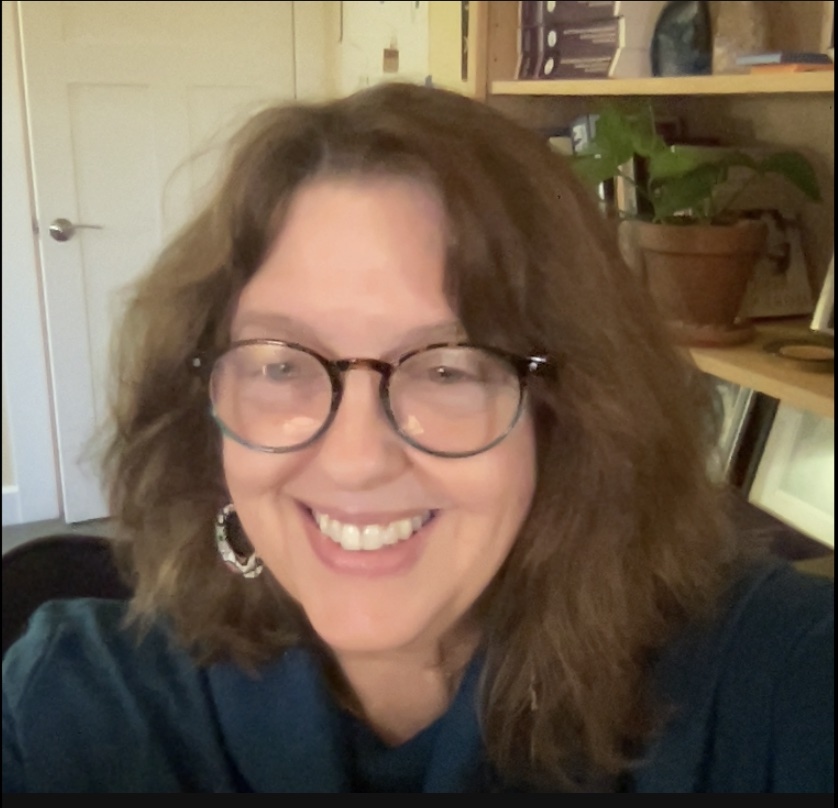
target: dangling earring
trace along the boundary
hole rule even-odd
[[[216,544],[219,554],[229,568],[246,578],[254,578],[261,574],[263,567],[263,563],[254,552],[248,557],[239,556],[233,549],[228,540],[228,526],[230,518],[235,512],[234,504],[230,503],[219,510],[216,517],[215,534]]]

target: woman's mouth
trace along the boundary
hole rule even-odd
[[[318,511],[310,510],[312,516],[322,534],[346,551],[373,551],[405,541],[417,532],[434,517],[435,512],[430,510],[408,517],[387,522],[360,524],[344,522]]]

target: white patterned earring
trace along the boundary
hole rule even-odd
[[[263,569],[263,563],[256,554],[252,552],[248,557],[241,556],[235,552],[229,542],[228,535],[229,520],[235,512],[234,504],[230,503],[220,509],[216,516],[215,533],[216,545],[221,558],[230,569],[246,578],[254,578],[260,575]]]

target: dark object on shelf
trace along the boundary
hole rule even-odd
[[[62,534],[34,539],[11,549],[2,557],[2,654],[23,633],[29,618],[36,608],[48,600],[68,598],[91,597],[126,599],[131,596],[131,589],[122,579],[115,565],[109,540],[98,536],[75,534]]]
[[[712,71],[712,35],[708,3],[694,0],[672,0],[661,13],[655,28],[651,47],[652,71],[653,76],[674,76],[709,75]]]

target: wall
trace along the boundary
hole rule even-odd
[[[354,0],[339,4],[337,71],[337,91],[340,96],[383,81],[395,79],[423,83],[428,73],[428,2],[401,0],[386,2],[373,2],[365,0]],[[385,73],[383,67],[383,50],[392,47],[398,48],[398,71]]]
[[[296,97],[301,100],[311,100],[316,101],[335,96],[337,92],[337,74],[338,52],[336,46],[339,30],[340,2],[312,2],[294,2],[294,24],[296,37],[295,50],[295,73]]]

